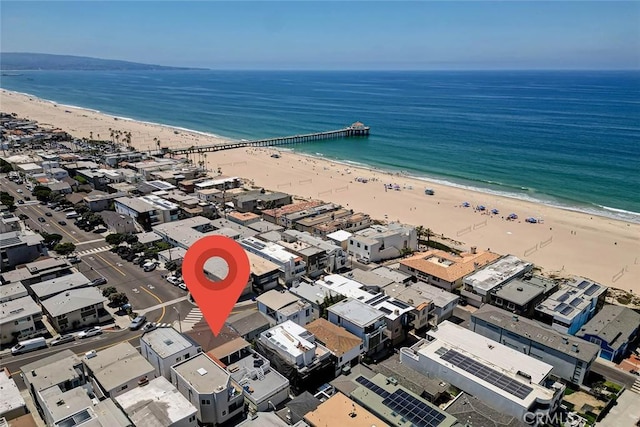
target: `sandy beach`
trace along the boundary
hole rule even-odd
[[[574,274],[589,278],[607,286],[640,293],[640,224],[629,223],[510,198],[446,186],[373,170],[361,169],[330,161],[281,151],[281,158],[269,157],[276,151],[271,149],[239,149],[207,154],[206,160],[210,171],[221,170],[224,175],[240,176],[254,181],[255,185],[304,197],[338,203],[346,207],[369,214],[375,219],[403,222],[431,229],[434,234],[461,242],[464,247],[475,246],[502,254],[512,254],[534,263],[548,272],[557,271],[564,275]],[[155,150],[157,138],[163,147],[202,145],[223,142],[224,138],[157,125],[116,118],[92,111],[55,104],[32,97],[2,90],[0,102],[2,111],[11,113],[62,129],[77,137],[109,138],[110,128],[132,133],[131,145],[142,151]],[[523,220],[528,217],[542,218],[543,223],[529,224]],[[400,190],[385,190],[384,184],[397,184]],[[514,221],[505,220],[510,213],[515,213],[520,217]],[[423,194],[427,186],[436,192],[431,197]],[[488,210],[483,213],[472,208],[480,204]],[[488,213],[494,208],[500,211],[496,216]],[[369,182],[363,183],[356,178],[366,178]],[[472,207],[461,207],[467,201]]]

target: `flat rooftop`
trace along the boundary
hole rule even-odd
[[[94,377],[101,385],[108,392],[130,381],[137,379],[154,372],[154,368],[129,342],[124,342],[105,349],[98,351],[96,355],[90,358],[84,356],[82,360],[92,372]]]
[[[279,291],[274,289],[264,293],[257,297],[257,302],[263,304],[271,309],[275,310],[279,310],[285,307],[298,302],[299,298],[295,295],[288,291]]]
[[[165,427],[182,420],[187,419],[197,413],[197,409],[164,377],[159,377],[150,381],[147,385],[135,388],[114,398],[137,427]]]
[[[384,421],[377,417],[360,405],[354,402],[343,394],[338,392],[322,403],[313,411],[305,414],[304,419],[313,426],[368,427],[389,425]]]
[[[0,373],[0,387],[2,399],[0,399],[0,416],[8,413],[16,409],[27,406],[14,380],[7,375],[8,371],[2,370]]]
[[[596,336],[606,342],[612,349],[617,350],[622,346],[627,343],[633,332],[638,330],[640,323],[640,314],[629,308],[615,305],[605,305],[601,310],[576,333],[576,336],[583,337],[587,335],[591,335]]]
[[[408,286],[395,282],[383,289],[384,293],[418,307],[422,303],[432,302],[435,307],[442,308],[459,300],[459,296],[440,288],[419,281]]]
[[[315,343],[308,340],[310,334],[305,328],[291,321],[288,320],[262,333],[261,338],[264,337],[280,350],[292,355],[294,358],[308,352],[316,347]]]
[[[428,250],[430,251],[418,254],[400,261],[401,264],[440,279],[453,283],[467,275],[472,273],[479,268],[492,262],[501,257],[494,253],[486,251],[479,251],[475,253],[462,253],[459,255],[452,254],[441,250]]]
[[[441,410],[436,406],[401,386],[390,382],[383,374],[378,374],[371,378],[357,377],[355,380],[360,386],[351,393],[351,398],[365,407],[372,412],[377,414],[385,420],[388,425],[402,425],[404,420],[412,425],[419,426],[442,427],[452,427],[457,423],[457,419],[451,415]]]
[[[499,411],[487,405],[477,398],[462,392],[445,408],[446,412],[464,421],[470,426],[493,427],[526,427],[531,425],[520,421],[517,417],[506,415]]]
[[[80,377],[80,373],[76,369],[77,366],[81,370],[82,362],[70,349],[66,349],[52,355],[38,360],[30,364],[22,366],[20,369],[28,379],[29,383],[38,391],[43,390],[55,385]],[[31,371],[35,371],[36,376],[32,375]]]
[[[0,304],[0,324],[7,324],[29,316],[41,315],[42,311],[39,305],[36,304],[30,296],[25,296],[23,297],[8,301]]]
[[[142,341],[149,345],[160,358],[165,358],[192,347],[201,347],[186,335],[184,335],[172,328],[157,328],[150,331],[145,332],[140,339]]]
[[[289,386],[289,380],[271,367],[268,360],[257,353],[253,352],[252,354],[242,359],[227,367],[228,371],[234,370],[235,372],[231,373],[232,378],[242,387],[249,386],[249,390],[248,396],[245,390],[245,395],[255,402],[260,402],[272,395],[275,391]],[[264,374],[262,378],[257,374],[254,362],[257,358],[263,361],[262,367]],[[235,371],[236,367],[239,370]]]
[[[480,295],[484,295],[497,286],[532,269],[533,265],[512,255],[508,255],[501,258],[470,275],[464,279],[465,284],[473,287]]]
[[[552,316],[556,319],[570,323],[570,321],[589,307],[603,294],[607,293],[607,288],[601,285],[585,279],[575,279],[563,283],[560,288],[537,306],[536,310],[546,314]]]
[[[196,390],[199,394],[207,394],[214,393],[218,387],[227,388],[230,380],[230,375],[217,363],[204,353],[200,353],[174,366],[171,368]]]
[[[512,313],[491,305],[486,304],[471,314],[471,319],[478,319],[530,340],[544,347],[552,348],[560,352],[582,361],[589,362],[597,356],[600,350],[599,346],[567,334],[563,334],[536,321],[520,316],[514,316]],[[473,328],[472,322],[469,328]]]
[[[328,311],[348,320],[350,322],[363,328],[383,318],[384,317],[384,313],[360,301],[348,298],[329,307]]]
[[[536,276],[534,276],[526,280],[519,278],[514,279],[494,290],[493,294],[497,297],[501,298],[505,301],[512,302],[518,305],[523,306],[529,303],[537,297],[548,293],[558,286],[552,281]]]

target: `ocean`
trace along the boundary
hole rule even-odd
[[[351,164],[402,173],[431,181],[514,197],[640,223],[640,72],[538,71],[410,72],[177,71],[111,72],[82,71],[35,71],[3,74],[0,87],[61,103],[91,109],[117,116],[170,125],[237,139],[253,139],[337,129],[359,120],[372,128],[370,138],[326,141],[290,146],[295,151]]]

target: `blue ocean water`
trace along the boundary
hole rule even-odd
[[[523,72],[322,72],[176,71],[104,72],[35,71],[2,76],[1,88],[30,94],[61,103],[93,109],[113,115],[197,130],[237,139],[249,139],[288,135],[340,128],[357,120],[371,126],[370,138],[329,141],[291,146],[296,151],[449,183],[633,221],[640,221],[640,72]]]

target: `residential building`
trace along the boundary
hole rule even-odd
[[[278,417],[286,423],[282,426],[284,427],[294,425],[301,422],[305,424],[303,420],[306,414],[316,409],[322,402],[309,392],[305,391],[303,393],[295,397],[284,405],[285,407],[276,412]]]
[[[411,368],[423,372],[427,372],[478,398],[488,405],[508,415],[522,419],[533,414],[535,419],[547,419],[557,411],[563,398],[565,386],[556,381],[550,376],[553,366],[445,320],[437,329],[427,332],[428,339],[422,340],[410,348],[402,348],[400,354],[401,362]]]
[[[307,245],[307,247],[315,247],[322,251],[320,256],[316,261],[316,267],[311,269],[308,265],[308,271],[314,270],[331,273],[344,269],[347,265],[347,253],[341,247],[321,238],[315,237],[308,233],[295,230],[287,230],[282,233],[282,237],[284,241]]]
[[[482,304],[491,302],[491,292],[514,279],[527,275],[531,272],[533,265],[512,255],[506,255],[491,262],[484,267],[468,275],[464,279],[464,285],[461,293],[469,304],[478,307]]]
[[[53,168],[48,168],[45,172],[46,174],[56,180],[62,180],[69,177],[68,172],[67,170],[57,167],[51,167]]]
[[[287,228],[294,228],[295,224],[299,221],[304,219],[318,216],[324,214],[333,212],[338,210],[341,206],[331,203],[327,203],[316,206],[309,207],[305,209],[297,211],[284,214],[279,220],[279,224]]]
[[[231,220],[223,218],[220,218],[209,221],[211,225],[214,229],[219,231],[223,229],[230,229],[235,231],[235,235],[234,240],[242,239],[255,236],[258,232]]]
[[[1,268],[3,272],[14,268],[18,265],[32,262],[40,257],[48,254],[47,250],[43,243],[43,238],[40,234],[18,231],[11,231],[0,234],[0,248]]]
[[[363,230],[355,232],[349,240],[347,252],[350,256],[354,256],[358,261],[363,263],[376,262],[399,257],[408,251],[413,251],[417,250],[417,235],[415,227],[410,226],[398,223],[391,223],[386,226],[380,225],[375,225]]]
[[[24,225],[21,219],[17,216],[7,211],[2,213],[0,217],[0,240],[5,233],[14,232],[21,232]],[[5,208],[3,205],[2,207],[3,211]]]
[[[522,317],[490,305],[485,305],[471,314],[469,329],[476,333],[549,364],[553,367],[552,374],[578,385],[582,384],[589,373],[592,365],[598,355],[599,347],[567,334],[561,333],[539,322]]]
[[[326,366],[330,361],[330,352],[326,347],[316,342],[315,336],[303,327],[291,321],[285,321],[260,334],[259,341],[263,347],[269,348],[276,353],[289,365],[294,367],[297,371],[302,372],[311,371]]]
[[[30,285],[72,273],[73,271],[72,266],[69,261],[63,258],[48,258],[42,260],[29,263],[23,267],[10,271],[5,271],[0,275],[0,279],[3,284],[21,282],[25,287],[29,287]]]
[[[311,427],[324,427],[329,426],[352,427],[361,427],[384,426],[388,424],[365,409],[365,408],[354,402],[341,393],[337,393],[319,405],[316,409],[308,413],[304,417],[304,421]]]
[[[193,356],[202,351],[201,346],[195,342],[187,335],[182,334],[170,327],[165,328],[159,327],[149,331],[144,332],[140,339],[140,351],[142,355],[155,369],[155,376],[170,379],[171,366],[181,361]]]
[[[581,328],[586,323],[603,307],[607,291],[606,287],[588,280],[580,278],[575,278],[569,281],[565,281],[560,287],[560,289],[551,295],[537,306],[535,310],[535,317],[545,323],[551,326],[560,332],[567,333],[574,336]]]
[[[593,318],[580,328],[576,335],[577,337],[595,344],[600,347],[600,357],[609,361],[617,362],[626,355],[630,344],[636,340],[640,335],[640,314],[630,308],[614,305],[605,305]]]
[[[84,288],[91,286],[91,282],[84,274],[77,272],[37,283],[30,286],[31,291],[36,298],[36,301],[40,303],[45,300],[58,294],[72,290]]]
[[[218,257],[212,257],[207,260],[204,265],[204,272],[206,277],[213,282],[217,282],[222,280],[227,277],[229,269],[227,264],[222,258]],[[252,280],[251,274],[241,294],[242,295],[246,295],[252,292],[253,287]]]
[[[41,358],[20,368],[23,373],[23,378],[26,386],[37,408],[42,411],[45,405],[44,398],[41,393],[55,386],[56,392],[61,393],[87,384],[88,379],[85,373],[81,360],[69,349],[65,349],[46,357]]]
[[[60,333],[105,322],[111,319],[110,314],[104,309],[104,304],[107,300],[97,288],[93,287],[75,289],[62,293],[58,294],[41,301],[42,308],[47,315],[52,326]]]
[[[294,255],[300,257],[306,266],[306,276],[312,278],[316,278],[324,274],[327,267],[328,258],[324,250],[309,244],[305,242],[297,241],[290,242],[286,241],[279,241],[278,244]]]
[[[492,262],[498,259],[500,255],[487,251],[477,251],[475,247],[468,253],[462,253],[458,255],[440,250],[430,250],[413,256],[400,261],[400,271],[410,274],[416,279],[426,283],[446,290],[450,292],[462,286],[464,277],[474,272],[483,266]]]
[[[356,377],[354,381],[359,386],[350,393],[350,398],[385,421],[387,425],[401,426],[405,423],[417,426],[428,426],[455,427],[459,426],[456,418],[446,413],[437,406],[422,398],[400,385],[396,378],[388,378],[381,374],[377,374],[371,378],[363,376]]]
[[[316,342],[323,345],[332,355],[336,376],[339,375],[343,368],[349,368],[359,362],[360,355],[364,352],[363,340],[349,332],[345,329],[334,324],[323,318],[319,318],[310,323],[305,326],[306,330],[314,336]]]
[[[73,426],[80,422],[84,424],[99,427],[134,427],[134,425],[121,410],[115,404],[111,399],[100,401],[90,398],[86,389],[79,387],[64,391],[58,386],[53,386],[40,392],[42,400],[42,415],[48,426]]]
[[[15,382],[11,376],[7,368],[0,371],[0,387],[2,398],[0,401],[0,420],[3,419],[10,421],[28,413],[28,410],[25,401],[20,392]]]
[[[388,340],[386,332],[386,323],[384,313],[358,300],[347,298],[327,308],[328,314],[328,320],[335,325],[340,326],[363,340],[363,349],[365,354],[371,355],[383,350]]]
[[[490,304],[503,308],[513,313],[527,317],[534,317],[535,309],[538,304],[558,289],[558,284],[552,280],[547,279],[541,276],[532,275],[514,279],[502,285],[491,290],[489,294]]]
[[[147,231],[151,231],[152,226],[163,223],[168,223],[178,220],[179,206],[173,203],[154,195],[148,195],[135,198],[123,197],[114,200],[115,211],[122,214],[135,218],[138,223]]]
[[[431,403],[438,403],[447,400],[451,385],[444,381],[431,375],[419,372],[401,363],[399,354],[395,354],[371,366],[374,371],[371,375],[366,375],[367,378],[372,378],[375,373],[381,374],[388,378],[389,383],[396,379],[398,385],[402,386]],[[358,378],[356,375],[353,379]]]
[[[200,353],[195,356],[180,362],[172,367],[171,382],[183,396],[197,408],[197,420],[200,425],[213,426],[226,422],[243,412],[244,400],[242,389],[231,380],[231,374],[224,369],[205,353]]]
[[[280,270],[278,265],[262,257],[251,252],[245,251],[249,260],[251,275],[251,281],[254,291],[258,293],[262,293],[278,287],[278,280],[280,276]]]
[[[47,332],[46,328],[42,322],[42,309],[34,302],[30,296],[23,296],[23,297],[0,303],[0,344],[4,345],[37,336]]]
[[[263,313],[258,311],[245,311],[231,315],[227,320],[227,324],[244,339],[251,342],[258,338],[261,333],[269,329],[270,327],[271,318],[267,316]]]
[[[126,197],[126,193],[121,192],[109,193],[93,194],[99,192],[93,192],[86,196],[85,196],[83,200],[86,206],[93,212],[100,212],[109,208],[114,202],[114,200],[122,197]]]
[[[257,191],[255,192],[245,192],[234,197],[233,200],[236,208],[241,212],[248,212],[259,213],[261,210],[279,208],[292,203],[291,195],[281,192],[269,193],[261,191]]]
[[[124,342],[99,351],[95,354],[81,357],[94,386],[94,390],[97,395],[113,398],[141,385],[156,377],[154,367],[128,342]]]
[[[314,319],[314,314],[311,309],[311,305],[307,302],[299,299],[297,296],[286,290],[278,291],[274,289],[264,293],[257,297],[258,310],[272,319],[273,324],[279,324],[289,320],[294,322],[301,326],[305,325]]]
[[[352,209],[349,214],[340,218],[336,218],[330,221],[314,225],[310,231],[313,235],[326,236],[336,233],[338,231],[354,232],[365,229],[371,226],[372,222],[369,215],[361,212],[353,213]],[[346,250],[346,247],[342,249]]]
[[[292,213],[304,211],[324,204],[320,201],[306,201],[293,204],[288,204],[278,208],[266,208],[261,211],[263,219],[277,225],[288,228],[286,224],[285,217]]]
[[[195,184],[195,188],[196,192],[200,190],[213,188],[219,190],[227,190],[240,187],[242,186],[242,180],[238,177],[231,177],[219,176],[214,179],[207,180],[199,182]]]
[[[516,417],[505,415],[503,412],[491,407],[476,397],[468,394],[464,392],[460,392],[446,407],[446,411],[460,420],[464,420],[467,425],[471,426],[494,427],[528,427],[530,424]]]
[[[344,298],[342,295],[316,282],[310,283],[303,281],[288,289],[290,292],[305,301],[311,304],[312,316],[314,318],[322,317],[327,307]]]
[[[416,330],[422,330],[430,325],[433,326],[451,317],[454,309],[457,305],[459,300],[459,296],[419,281],[411,284],[399,284],[395,282],[383,288],[384,293],[413,307],[413,319],[410,325]]]
[[[22,283],[18,282],[19,283],[10,283],[6,285],[0,286],[0,304],[16,299],[28,296],[27,290]]]
[[[197,427],[197,408],[191,403],[164,377],[160,377],[151,380],[143,386],[135,388],[115,397],[115,400],[135,425],[141,427]]]
[[[342,208],[338,208],[329,212],[306,217],[296,220],[293,224],[293,229],[304,232],[313,233],[316,227],[342,218],[351,214],[350,210]]]
[[[261,221],[261,217],[253,212],[245,212],[233,211],[226,215],[226,218],[230,221],[234,222],[245,227],[252,223]]]
[[[345,230],[338,230],[331,233],[324,235],[328,240],[339,246],[345,251],[347,251],[348,247],[349,240],[352,235],[352,233]]]
[[[264,233],[274,231],[280,232],[284,230],[283,227],[267,221],[261,218],[261,221],[253,223],[247,225],[247,227],[256,231],[259,233]]]
[[[414,281],[411,275],[401,271],[397,268],[392,268],[385,266],[379,266],[381,267],[374,268],[371,272],[393,281],[397,283],[406,284]],[[399,267],[399,264],[396,265]]]
[[[280,278],[284,284],[290,284],[294,282],[299,281],[306,272],[306,265],[302,258],[293,254],[281,246],[277,244],[269,242],[264,242],[253,237],[249,237],[239,241],[240,245],[247,251],[262,257],[272,262],[278,266],[280,270]]]
[[[386,334],[390,340],[390,345],[395,345],[401,342],[406,338],[406,334],[412,321],[412,314],[415,310],[415,308],[401,301],[384,294],[371,289],[361,283],[351,279],[342,275],[327,275],[324,279],[316,283],[332,291],[349,298],[355,299],[362,302],[385,314]]]

